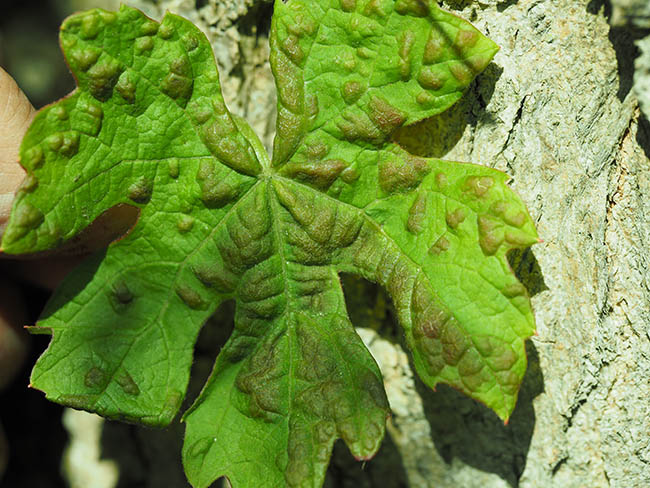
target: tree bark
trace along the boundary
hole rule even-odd
[[[449,112],[401,134],[400,139],[411,151],[458,161],[468,161],[497,168],[512,176],[512,186],[527,204],[544,242],[510,258],[514,268],[531,294],[539,333],[528,342],[529,366],[516,409],[507,427],[492,412],[442,385],[434,393],[417,381],[401,344],[368,328],[360,331],[381,366],[393,414],[382,453],[362,470],[342,449],[336,449],[327,483],[332,486],[505,488],[509,487],[617,487],[650,486],[650,290],[649,286],[650,198],[650,125],[640,109],[638,99],[649,94],[642,81],[643,60],[634,90],[635,40],[647,34],[647,24],[627,26],[629,15],[610,27],[607,17],[613,9],[606,0],[446,0],[446,7],[469,20],[502,47],[491,66],[472,85],[461,102]],[[272,4],[261,0],[159,1],[134,0],[127,2],[158,18],[167,8],[195,21],[213,41],[227,103],[233,111],[246,117],[270,148],[274,129],[275,93],[268,63],[268,28]],[[614,5],[617,16],[633,2],[620,0]],[[390,310],[387,305],[378,322],[390,320]]]

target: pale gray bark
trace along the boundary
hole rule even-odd
[[[644,25],[610,27],[605,12],[611,6],[602,0],[448,0],[446,6],[469,19],[502,47],[491,66],[476,80],[463,100],[450,113],[423,125],[416,140],[429,140],[427,148],[414,143],[408,133],[401,137],[411,149],[449,159],[489,165],[509,173],[513,186],[528,206],[544,242],[513,258],[512,262],[531,294],[539,333],[528,342],[530,364],[517,407],[508,426],[503,426],[492,412],[446,387],[430,392],[413,375],[406,355],[399,345],[367,330],[362,333],[382,368],[393,412],[386,449],[362,471],[351,466],[344,452],[336,452],[329,486],[498,487],[650,487],[650,294],[648,268],[650,193],[650,126],[641,113],[636,93],[650,94],[649,85],[639,74],[633,91],[634,40]],[[195,21],[214,40],[225,95],[231,109],[249,119],[268,147],[272,139],[275,99],[267,59],[268,3],[254,0],[210,1],[198,11],[190,0],[164,0],[157,3],[135,0],[127,3],[142,7],[155,17],[168,7]],[[638,66],[650,67],[650,42],[646,39]],[[619,18],[632,2],[620,0],[614,6]],[[440,134],[441,120],[448,122]]]

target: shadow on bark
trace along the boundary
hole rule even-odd
[[[635,70],[635,60],[640,55],[640,51],[636,44],[637,41],[649,35],[650,30],[636,27],[632,25],[612,26],[608,36],[616,55],[619,77],[619,89],[616,96],[622,103],[633,87]],[[643,150],[647,157],[650,157],[650,121],[642,114],[639,119],[639,129],[637,135],[637,142]],[[595,15],[602,13],[609,19],[612,13],[612,8],[610,0],[591,0],[587,7],[587,11]]]
[[[485,110],[494,92],[496,84],[504,69],[494,63],[490,63],[486,69],[474,80],[460,100],[444,112],[407,127],[399,128],[393,136],[395,141],[406,150],[412,154],[423,157],[442,158],[453,149],[461,138],[467,126],[474,128],[480,123],[489,124],[493,122],[489,113]]]
[[[518,487],[520,477],[524,470],[535,423],[535,414],[532,402],[534,398],[544,391],[543,377],[539,364],[539,358],[535,347],[531,341],[527,341],[528,368],[521,387],[517,404],[507,426],[491,410],[450,387],[441,384],[435,393],[416,378],[416,387],[422,397],[426,416],[431,426],[431,433],[434,444],[441,457],[449,464],[456,457],[468,465],[485,472],[495,473],[513,487]]]
[[[524,249],[515,249],[510,251],[507,255],[508,261],[514,273],[519,281],[523,284],[527,291],[529,296],[532,297],[539,293],[548,289],[538,262],[531,247]]]

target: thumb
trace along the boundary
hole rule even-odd
[[[15,192],[25,176],[25,171],[18,162],[18,154],[21,141],[35,114],[35,109],[10,75],[0,67],[0,199],[0,235],[8,219]]]

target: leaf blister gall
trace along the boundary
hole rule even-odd
[[[84,382],[87,387],[92,389],[100,387],[104,385],[107,378],[106,373],[101,369],[96,367],[92,367],[85,375]]]
[[[153,188],[153,182],[149,177],[143,176],[139,178],[128,187],[127,192],[128,198],[135,202],[140,204],[144,204],[148,202],[152,196]]]
[[[117,375],[115,381],[126,394],[130,396],[136,396],[140,394],[140,390],[138,386],[132,377],[128,372],[124,371]]]
[[[524,207],[496,172],[485,168],[411,156],[392,141],[396,130],[446,110],[493,57],[497,47],[464,21],[423,0],[315,1],[276,2],[271,37],[271,62],[278,88],[278,123],[272,163],[248,126],[228,112],[219,90],[218,76],[206,37],[188,22],[169,13],[160,25],[127,6],[114,15],[100,10],[70,17],[62,28],[62,45],[80,87],[71,97],[42,111],[26,136],[20,157],[28,172],[3,240],[3,250],[14,253],[46,250],[82,232],[91,220],[119,203],[137,209],[140,218],[128,234],[74,274],[54,299],[61,306],[42,321],[56,337],[35,368],[32,382],[66,404],[152,425],[168,424],[180,407],[187,384],[192,347],[202,323],[223,300],[235,299],[235,327],[200,398],[185,416],[188,427],[183,457],[191,484],[203,488],[225,474],[243,486],[321,485],[334,440],[342,438],[357,459],[370,459],[380,444],[389,410],[379,370],[347,318],[338,272],[355,272],[382,285],[392,297],[419,375],[430,387],[443,380],[491,407],[504,419],[511,413],[525,365],[523,340],[533,332],[533,321],[526,290],[508,271],[505,252],[537,241],[533,225]],[[471,293],[462,288],[465,273],[476,275]],[[224,447],[234,441],[242,448],[223,457]],[[68,185],[52,185],[73,175],[74,198]],[[78,366],[75,376],[62,372],[69,364]]]

